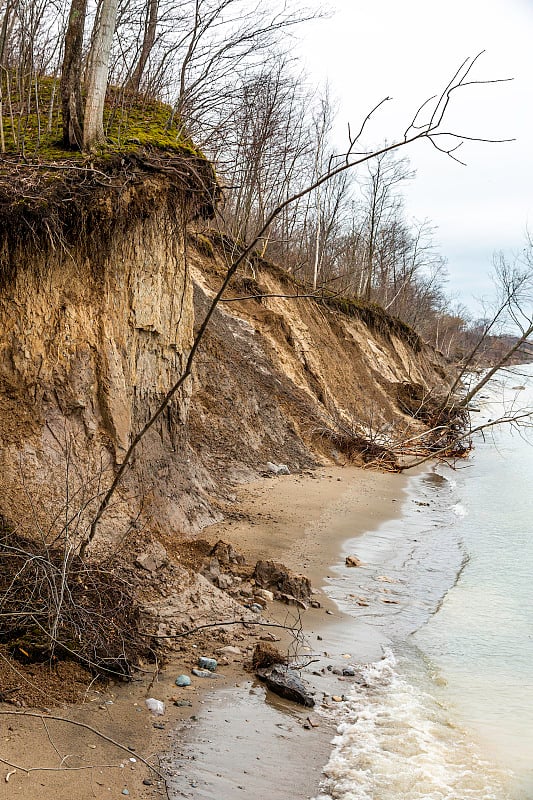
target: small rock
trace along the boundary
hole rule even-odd
[[[184,674],[181,674],[176,678],[175,683],[178,687],[185,687],[191,685],[191,681],[190,677]]]
[[[260,636],[260,641],[275,642],[281,641],[279,640],[281,639],[270,632]]]
[[[290,471],[287,465],[283,464],[278,465],[272,462],[267,462],[266,466],[268,471],[275,475],[290,475]]]
[[[215,582],[220,590],[226,590],[232,587],[234,583],[234,578],[230,575],[225,573],[221,573],[221,574],[217,576]]]
[[[277,665],[270,669],[261,669],[256,672],[257,676],[266,683],[267,687],[274,693],[305,706],[310,707],[314,706],[315,702],[296,672],[284,666]]]
[[[186,699],[182,700],[181,699],[179,700],[175,700],[173,704],[174,706],[181,707],[192,707],[192,703],[191,701]]]
[[[154,785],[153,784],[153,782],[151,779],[147,778],[146,777],[143,781],[143,785],[150,786]]]
[[[206,678],[219,677],[213,673],[214,672],[208,670],[192,669],[191,671],[194,676],[201,678]]]
[[[335,695],[333,695],[331,699],[335,702],[341,702],[343,701],[343,697]]]
[[[320,602],[316,600],[312,600],[310,604],[312,608],[318,609],[316,608],[321,608],[321,604]]]
[[[154,698],[149,698],[144,701],[147,707],[153,714],[158,715],[163,715],[165,712],[165,704],[161,701]]]
[[[239,655],[243,654],[239,647],[229,645],[219,649],[218,652],[219,652],[225,655]]]
[[[256,613],[260,614],[263,610],[262,606],[257,603],[254,603],[249,606],[250,610]]]
[[[205,669],[211,672],[215,672],[217,668],[217,663],[216,659],[203,656],[198,658],[198,667],[201,669]]]
[[[345,562],[346,566],[351,567],[359,567],[363,565],[363,563],[358,557],[354,555],[351,555],[346,557]]]
[[[122,790],[122,795],[128,795],[130,794],[129,790],[125,788],[125,789]]]
[[[270,591],[276,590],[283,595],[287,595],[297,600],[308,602],[311,595],[311,584],[309,580],[306,576],[296,573],[289,569],[284,565],[278,562],[263,560],[259,560],[256,564],[253,576],[258,588],[266,589]]]
[[[222,540],[219,540],[212,549],[210,555],[216,557],[221,564],[245,564],[245,557],[236,552],[231,544],[227,543]]]
[[[265,589],[256,589],[255,596],[267,602],[273,602],[274,598],[274,594],[270,591]]]
[[[352,677],[356,676],[356,672],[354,667],[349,666],[344,668],[343,668],[342,672],[343,676]]]

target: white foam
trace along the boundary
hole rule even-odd
[[[398,675],[394,656],[389,650],[380,662],[362,667],[360,677],[365,685],[355,686],[344,706],[345,714],[333,743],[335,747],[324,772],[327,777],[318,800],[505,800],[505,774],[479,759],[472,746],[467,743],[461,731],[453,727],[443,710],[433,698]]]
[[[462,518],[466,517],[468,513],[466,509],[461,503],[456,503],[452,508],[453,513],[457,516]]]

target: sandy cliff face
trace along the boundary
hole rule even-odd
[[[257,259],[235,282],[215,314],[199,358],[189,420],[191,443],[197,451],[202,451],[212,471],[223,464],[225,471],[240,478],[250,478],[269,461],[286,463],[292,471],[319,462],[346,462],[345,441],[357,435],[386,442],[421,430],[420,424],[400,411],[396,391],[402,383],[418,384],[429,392],[442,385],[445,376],[442,359],[410,330],[380,313],[347,314],[316,300],[292,297],[299,290],[279,269]],[[197,256],[190,259],[194,269],[196,315],[201,316],[223,273],[224,257],[219,253],[214,261]],[[359,462],[364,461],[365,453],[359,453]]]
[[[224,254],[217,248],[208,256],[166,215],[164,203],[159,204],[155,201],[128,226],[117,230],[97,262],[75,246],[36,248],[29,244],[15,255],[16,268],[0,289],[0,512],[25,530],[64,533],[66,524],[80,534],[90,521],[99,494],[122,459],[134,432],[142,426],[180,373],[191,346],[195,321],[200,321],[224,271]],[[416,429],[416,424],[399,411],[394,388],[404,380],[430,387],[442,380],[442,368],[435,354],[393,326],[379,326],[314,301],[265,296],[220,304],[198,355],[193,380],[176,398],[140,446],[123,486],[101,524],[101,537],[119,538],[132,527],[191,533],[219,517],[227,504],[231,483],[257,476],[269,461],[286,463],[291,470],[346,458],[338,446],[340,430]],[[228,295],[231,299],[250,296],[250,279],[260,295],[293,295],[294,289],[279,270],[259,261],[242,273]]]
[[[85,503],[107,479],[109,470],[122,460],[132,435],[150,415],[171,383],[179,376],[192,341],[193,318],[192,291],[183,245],[161,208],[115,236],[98,264],[92,263],[76,248],[57,248],[44,253],[28,250],[20,254],[16,273],[0,292],[0,439],[3,481],[3,513],[19,522],[28,512],[27,504],[42,506],[43,492],[64,496],[70,481],[70,492],[79,492],[85,483],[92,486],[83,491]],[[147,470],[173,448],[187,414],[189,400],[187,391],[178,394],[166,413],[163,424],[151,434],[144,449]],[[21,489],[27,500],[20,508]]]

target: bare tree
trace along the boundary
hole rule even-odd
[[[61,75],[61,98],[62,108],[63,142],[68,147],[81,149],[83,145],[83,129],[82,72],[83,39],[87,10],[87,0],[72,0],[70,10],[67,29],[65,35],[63,61]]]
[[[88,70],[86,84],[86,94],[85,111],[83,127],[83,150],[89,150],[94,146],[105,141],[105,136],[103,124],[104,106],[110,66],[110,57],[118,7],[118,0],[101,0],[99,11],[92,40],[88,63]]]

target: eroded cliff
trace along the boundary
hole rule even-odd
[[[133,435],[142,427],[184,368],[194,335],[231,257],[223,236],[186,229],[200,214],[198,196],[175,193],[175,181],[161,174],[144,174],[107,195],[100,187],[86,201],[99,211],[92,216],[71,215],[70,230],[46,237],[46,209],[41,212],[41,235],[19,224],[17,238],[4,232],[0,297],[0,451],[2,478],[0,512],[25,533],[64,534],[66,524],[75,536],[86,531],[102,493],[125,454]],[[282,270],[256,257],[245,263],[213,317],[197,357],[192,381],[184,385],[140,444],[123,481],[100,525],[100,542],[116,541],[134,529],[188,536],[221,516],[231,498],[231,484],[256,477],[270,462],[286,464],[291,471],[349,457],[367,460],[370,445],[379,447],[392,436],[420,430],[420,424],[400,411],[396,388],[405,381],[433,389],[444,377],[441,360],[408,329],[376,309],[342,302],[334,298],[294,298],[302,291]]]

